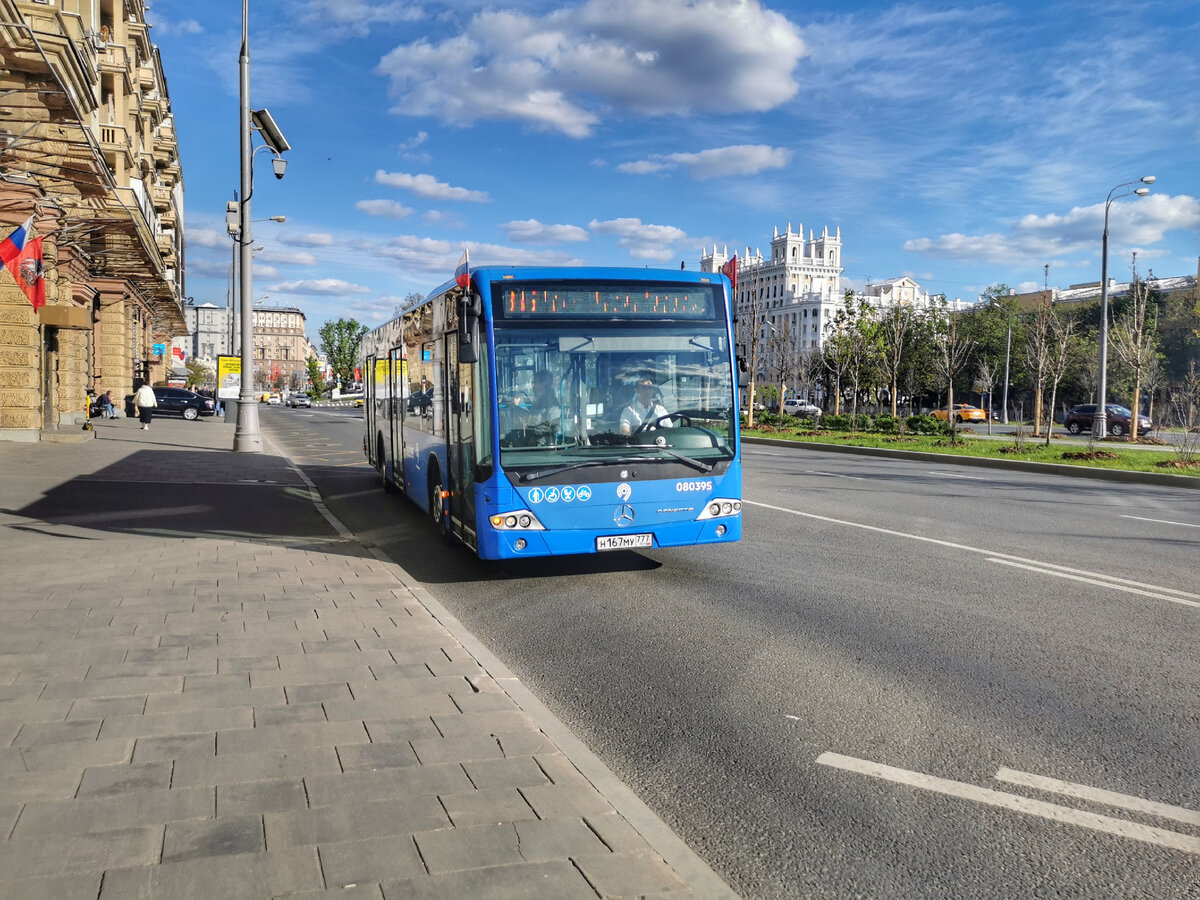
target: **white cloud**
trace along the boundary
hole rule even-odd
[[[398,201],[383,199],[375,199],[355,202],[355,208],[369,215],[397,219],[405,218],[414,212],[413,208],[405,206]]]
[[[577,226],[565,224],[555,225],[544,224],[534,219],[507,222],[499,226],[509,239],[517,242],[536,243],[582,242],[588,240],[588,234],[586,230]]]
[[[560,252],[551,250],[537,251],[525,250],[487,243],[446,241],[410,235],[403,235],[392,239],[373,252],[399,263],[408,271],[425,272],[448,278],[465,249],[470,251],[471,266],[494,265],[571,265],[581,263]]]
[[[329,294],[365,294],[371,292],[370,288],[350,283],[340,279],[328,278],[320,279],[283,282],[270,285],[268,289],[275,292],[322,295]]]
[[[160,16],[150,16],[155,32],[155,36],[178,35],[194,35],[203,33],[204,29],[196,19],[187,19],[176,21],[165,19]]]
[[[675,255],[673,244],[688,239],[687,233],[673,226],[645,224],[638,218],[619,218],[606,221],[592,220],[587,227],[595,234],[617,236],[618,245],[628,250],[632,257],[640,259],[667,260]]]
[[[753,0],[587,0],[540,16],[512,11],[487,11],[476,14],[461,33],[437,44],[424,40],[397,47],[382,59],[377,71],[391,80],[392,112],[408,115],[432,115],[451,123],[468,124],[478,120],[514,120],[573,137],[589,136],[607,109],[615,108],[643,115],[683,115],[693,111],[729,113],[772,110],[792,97],[799,88],[791,73],[807,51],[795,24]]]
[[[185,233],[187,243],[192,246],[214,247],[229,246],[230,238],[227,232],[208,228],[192,228],[188,227]]]
[[[653,156],[650,160],[646,160],[623,164],[617,167],[618,171],[627,174],[650,174],[677,167],[684,167],[699,181],[713,178],[755,174],[764,170],[785,168],[792,159],[792,150],[764,145],[734,145],[720,148],[714,148],[694,153],[679,153]]]
[[[303,12],[303,17],[306,21],[329,24],[345,29],[354,36],[366,36],[369,32],[369,26],[374,23],[395,24],[420,20],[425,16],[420,6],[402,2],[392,2],[376,3],[369,0],[308,0]]]
[[[412,191],[419,196],[431,199],[482,203],[491,202],[487,192],[457,187],[439,181],[433,176],[428,174],[390,173],[377,169],[374,179],[377,183]]]
[[[308,233],[297,235],[288,235],[280,238],[281,243],[296,246],[311,246],[315,247],[326,246],[331,246],[335,244],[335,239],[333,235],[326,233]]]
[[[256,255],[256,259],[261,259],[266,262],[272,262],[282,264],[310,266],[317,263],[316,257],[309,253],[301,251],[284,251],[268,248]]]
[[[1067,214],[1026,215],[1013,224],[1009,231],[975,235],[956,233],[944,234],[936,238],[919,238],[906,241],[903,249],[940,257],[975,262],[1014,263],[1074,253],[1099,251],[1103,229],[1104,207],[1102,203],[1091,206],[1073,208]],[[1140,253],[1153,255],[1156,251],[1141,249],[1162,241],[1167,231],[1200,227],[1200,200],[1186,195],[1153,194],[1138,201],[1115,202],[1109,209],[1109,239],[1110,257],[1137,249]]]

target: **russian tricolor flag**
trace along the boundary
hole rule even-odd
[[[463,254],[459,261],[455,271],[455,279],[458,286],[464,288],[468,286],[470,280],[468,251],[465,249]]]
[[[32,230],[33,222],[32,214],[24,223],[19,226],[6,238],[0,244],[0,264],[7,266],[12,261],[19,256]]]

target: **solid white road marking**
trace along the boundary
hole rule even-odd
[[[851,476],[837,473],[814,470],[804,470],[806,473],[811,474],[829,477],[835,477],[853,480],[868,480],[864,478],[856,476]]]
[[[1062,578],[1073,580],[1140,595],[1200,608],[1200,602],[1194,601],[1133,587],[1119,579],[1094,575],[1087,576],[1071,574],[1065,571],[1056,571],[1056,567],[1044,564],[1028,565],[1009,560],[989,557],[986,561]]]
[[[1173,525],[1184,527],[1200,528],[1198,524],[1178,522],[1130,515],[1122,515],[1119,517],[1149,522]]]
[[[995,777],[1002,781],[1127,809],[1177,821],[1191,825],[1200,825],[1200,812],[1124,794],[1001,767]]]
[[[1008,554],[996,552],[986,549],[930,537],[801,511],[746,499],[743,496],[743,504],[772,510],[801,517],[931,544],[956,550],[986,555],[997,561],[1007,560],[1013,563],[1035,566],[1040,570],[1063,572],[1088,578],[1099,578],[1111,583],[1131,585],[1136,583],[1109,576],[1100,576],[1095,573]],[[1156,585],[1150,587],[1164,595],[1173,595],[1196,601],[1200,601],[1200,595]],[[1200,603],[1187,603],[1199,607]]]
[[[1020,796],[830,752],[825,752],[816,758],[816,763],[897,783],[1046,819],[1195,854],[1200,854],[1200,838],[1171,831]]]
[[[931,471],[929,474],[943,477],[976,480],[991,480],[986,477],[947,472]]]

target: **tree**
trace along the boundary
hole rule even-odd
[[[1046,447],[1050,444],[1052,433],[1053,415],[1057,389],[1071,361],[1074,345],[1075,317],[1061,314],[1051,303],[1047,303],[1049,335],[1045,369],[1046,377],[1050,384],[1050,399],[1045,441]]]
[[[955,427],[954,400],[954,381],[962,372],[971,355],[974,344],[965,332],[961,315],[948,312],[944,295],[939,298],[939,306],[935,311],[933,322],[935,331],[935,345],[934,362],[936,369],[947,389],[947,398],[946,402],[947,420],[951,427],[951,441],[957,441],[957,431]]]
[[[368,330],[367,326],[362,325],[353,319],[340,318],[335,321],[327,321],[319,330],[321,348],[333,371],[335,384],[343,386],[352,381],[359,344],[363,336]]]
[[[735,338],[748,366],[749,386],[746,406],[747,416],[747,428],[753,428],[754,418],[755,389],[761,366],[760,355],[764,338],[763,333],[766,325],[765,298],[761,296],[761,287],[752,298],[745,315],[738,315]]]
[[[311,393],[317,397],[322,396],[327,388],[321,369],[319,362],[316,358],[310,357],[306,364],[308,379],[311,385]]]
[[[1034,416],[1033,428],[1034,434],[1040,434],[1043,413],[1044,391],[1052,348],[1053,337],[1051,329],[1055,316],[1053,304],[1044,296],[1026,332],[1025,357],[1034,376]]]
[[[214,383],[215,376],[211,368],[198,360],[193,358],[187,361],[185,365],[188,374],[184,385],[189,389],[206,386]]]
[[[880,369],[889,386],[891,414],[894,418],[898,413],[897,407],[900,382],[906,354],[915,329],[914,316],[912,308],[898,303],[888,308],[880,317],[879,327],[881,342],[881,351],[879,357]]]
[[[1138,418],[1141,408],[1141,389],[1147,371],[1159,353],[1159,345],[1157,327],[1157,305],[1148,284],[1138,280],[1135,255],[1133,269],[1133,277],[1127,310],[1115,320],[1110,332],[1110,341],[1116,353],[1132,373],[1132,392],[1130,434],[1131,440],[1138,437]],[[1153,317],[1149,314],[1152,307],[1156,313]]]

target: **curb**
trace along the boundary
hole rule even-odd
[[[1080,466],[1019,460],[1007,460],[982,457],[966,457],[917,451],[829,444],[743,436],[743,443],[809,449],[826,452],[879,457],[987,468],[1127,483],[1145,484],[1195,490],[1200,490],[1200,477],[1106,469],[1096,469]]]

